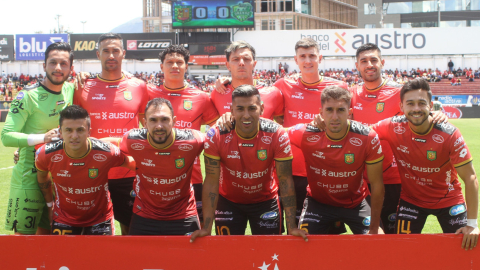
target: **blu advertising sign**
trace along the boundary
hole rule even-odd
[[[16,60],[44,60],[44,53],[49,45],[56,42],[68,42],[68,34],[24,34],[22,35],[16,35]]]

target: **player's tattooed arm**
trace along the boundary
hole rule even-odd
[[[296,210],[296,200],[295,191],[292,174],[292,163],[291,159],[286,161],[275,161],[276,166],[276,170],[279,181],[280,191],[282,195],[281,198],[285,212],[285,214],[288,232],[290,235],[299,236],[303,238],[307,241],[306,232],[297,228],[295,224]]]
[[[216,160],[205,156],[205,170],[206,176],[203,185],[202,200],[204,221],[204,226],[203,228],[192,233],[190,240],[192,243],[197,237],[201,237],[211,235],[213,225],[213,221],[215,217],[215,210],[217,205],[219,194],[220,163],[220,160]]]
[[[53,196],[52,185],[51,187],[52,181],[48,173],[48,171],[37,171],[37,179],[38,185],[44,197],[46,203],[54,202],[53,201]]]

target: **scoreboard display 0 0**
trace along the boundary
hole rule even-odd
[[[172,0],[172,26],[174,29],[191,28],[254,28],[254,14],[255,0]]]

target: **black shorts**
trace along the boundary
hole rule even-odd
[[[115,228],[114,224],[111,219],[101,223],[86,227],[80,227],[72,226],[54,221],[52,225],[52,235],[113,235],[115,234],[114,230]]]
[[[200,222],[203,222],[202,200],[202,193],[203,185],[202,183],[198,183],[196,184],[192,184],[194,190],[194,194],[195,198],[197,211]]]
[[[184,219],[174,220],[158,220],[146,218],[140,216],[134,213],[131,221],[129,235],[188,235],[192,233],[196,230],[200,229],[199,221],[197,215],[189,217]]]
[[[385,234],[396,234],[395,226],[396,222],[396,215],[399,202],[400,198],[401,188],[401,184],[384,184],[385,192],[383,204],[381,214],[381,222],[382,228]],[[367,185],[370,191],[370,184]]]
[[[280,208],[278,196],[272,199],[263,202],[251,204],[240,204],[232,202],[220,195],[218,201],[217,208],[215,212],[215,230],[217,235],[244,235],[247,225],[247,221],[249,221],[252,235],[277,235],[281,234],[281,227],[280,225],[282,212]]]
[[[307,194],[307,190],[308,182],[307,177],[297,176],[293,176],[294,185],[295,189],[296,197],[296,224],[298,227],[298,223],[303,209],[305,199]]]
[[[400,200],[397,213],[396,232],[398,234],[420,234],[429,215],[433,215],[436,216],[444,233],[455,233],[460,228],[466,226],[467,222],[467,212],[465,203],[439,209],[429,209],[420,207],[402,200]]]
[[[131,178],[113,179],[109,179],[108,183],[109,189],[110,194],[113,206],[114,216],[115,219],[122,224],[128,226],[131,222],[133,206],[136,194],[133,189],[133,185],[135,177],[129,177]]]
[[[332,206],[320,203],[316,201],[311,197],[306,197],[299,225],[299,228],[304,230],[310,234],[328,234],[334,224],[340,220],[348,225],[354,234],[367,234],[369,230],[371,210],[370,206],[367,202],[367,200],[363,200],[359,205],[352,209]]]

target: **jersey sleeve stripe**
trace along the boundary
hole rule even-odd
[[[38,165],[37,164],[36,162],[35,165],[35,166],[38,171],[45,172],[44,170],[39,169]]]
[[[452,165],[455,167],[456,168],[460,167],[469,163],[473,160],[473,157],[471,157],[471,158],[460,163]]]
[[[205,121],[206,125],[209,125],[218,119],[220,117],[217,117],[213,119],[208,121]]]
[[[220,157],[211,155],[204,153],[204,156],[206,156],[211,159],[218,160],[222,159]]]
[[[374,164],[375,164],[381,161],[383,161],[384,157],[385,156],[381,156],[381,157],[375,160],[370,161],[366,161],[366,164],[371,164],[369,165]]]
[[[293,156],[289,156],[291,157],[278,158],[274,158],[274,160],[279,161],[292,160],[293,158]]]

